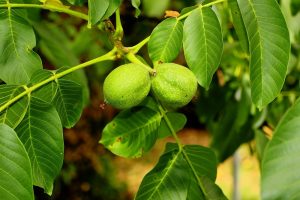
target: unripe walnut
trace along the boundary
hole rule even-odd
[[[152,91],[155,96],[165,107],[169,108],[173,108],[173,109],[182,107],[188,104],[192,99],[196,92],[197,88],[197,80],[194,74],[187,68],[183,66],[177,64],[171,63],[165,63],[157,66],[156,69],[156,75],[152,79]]]
[[[148,71],[140,65],[130,63],[132,64],[126,64],[118,67],[111,72],[106,78],[104,82],[103,90],[105,101],[109,104],[116,108],[121,109],[125,109],[130,108],[137,105],[143,101],[148,94],[150,90],[151,86],[150,76]]]

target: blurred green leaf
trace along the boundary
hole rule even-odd
[[[150,39],[148,43],[148,49],[149,55],[153,62],[170,62],[174,60],[177,56],[179,53],[182,46],[183,29],[183,25],[182,22],[174,18],[168,18],[156,26],[151,34],[151,35]]]
[[[249,51],[249,42],[247,36],[247,34],[241,13],[237,0],[229,0],[229,5],[232,17],[234,27],[239,39],[240,44],[244,51],[244,52],[248,53]]]
[[[89,19],[89,23],[92,25],[94,25],[98,23],[104,16],[110,4],[110,0],[88,0],[88,5],[89,9],[88,13]]]
[[[27,14],[25,9],[18,9],[8,8],[6,9],[1,9],[0,16],[0,71],[1,69],[0,78],[1,79],[8,84],[27,84],[33,72],[38,69],[42,69],[42,64],[39,56],[32,49],[36,46],[36,42],[35,35],[31,26],[26,19]],[[9,1],[4,0],[0,0],[0,4],[5,4]],[[19,3],[23,1],[10,1],[12,3]]]
[[[24,117],[28,107],[29,101],[28,96],[25,96],[10,106],[0,113],[0,124],[4,123],[5,124],[6,124],[12,128],[14,128],[21,122]],[[9,101],[21,93],[25,91],[25,90],[22,86],[10,85],[0,85],[0,106],[2,106]]]
[[[276,0],[249,0],[245,1],[238,1],[241,12],[247,33],[249,42],[250,54],[250,69],[251,89],[252,101],[260,109],[270,103],[278,94],[282,88],[286,74],[289,57],[290,47],[289,34],[285,20],[277,3]]]
[[[142,0],[143,14],[144,12],[146,16],[151,17],[155,17],[159,18],[162,17],[165,11],[169,7],[170,3],[170,0]]]
[[[299,189],[300,185],[299,178],[300,180],[300,161],[299,157],[300,145],[299,146],[300,140],[300,122],[299,124],[300,116],[300,100],[299,99],[286,113],[276,128],[273,134],[273,137],[266,147],[264,153],[262,163],[261,192],[263,200],[274,199],[299,199],[300,197]]]
[[[63,141],[62,126],[57,112],[53,106],[36,98],[31,97],[27,112],[22,122],[17,126],[16,131],[20,139],[24,145],[28,153],[31,162],[33,178],[33,184],[43,188],[47,194],[51,195],[52,193],[54,180],[59,173],[61,169],[63,161],[64,144]]]
[[[197,78],[200,85],[208,89],[214,74],[217,69],[221,59],[223,46],[222,34],[220,25],[217,16],[211,8],[198,8],[193,11],[184,22],[183,44],[184,52],[187,63],[189,67],[193,72]]]
[[[177,132],[181,130],[185,125],[187,121],[187,119],[184,114],[175,112],[168,112],[166,114],[173,127],[174,131]],[[165,120],[163,118],[162,120],[158,130],[158,138],[162,138],[173,135],[169,128]]]
[[[100,142],[102,144],[112,152],[117,155],[124,157],[136,158],[142,156],[143,153],[148,151],[154,144],[156,142],[158,129],[161,119],[160,113],[145,107],[137,107],[129,110],[125,110],[120,113],[108,124],[104,128]]]
[[[109,0],[109,6],[105,13],[105,16],[104,14],[103,19],[107,19],[108,18],[118,9],[122,2],[122,0]]]
[[[32,178],[30,161],[27,153],[22,143],[13,129],[4,124],[0,124],[0,153],[1,157],[0,162],[0,193],[1,199],[10,200],[20,199],[33,200],[34,196],[32,182]]]
[[[223,161],[234,153],[237,148],[243,143],[249,141],[253,136],[252,125],[252,121],[250,117],[251,100],[244,88],[237,91],[240,95],[240,99],[236,99],[228,101],[224,106],[224,107],[218,114],[218,118],[211,122],[209,122],[214,124],[210,128],[213,136],[212,141],[210,146],[216,151],[219,162]]]
[[[141,0],[131,0],[131,2],[132,6],[136,9],[135,12],[135,17],[138,17],[139,16],[141,12],[139,8],[141,3]]]
[[[80,63],[79,59],[76,54],[76,51],[73,52],[71,39],[67,37],[67,35],[54,24],[43,21],[39,23],[34,23],[34,27],[40,37],[39,45],[44,56],[57,68],[69,68],[76,65]],[[69,79],[81,85],[83,89],[83,97],[84,105],[88,104],[90,97],[87,77],[86,76],[84,70],[79,70],[65,77],[65,79]],[[61,69],[64,70],[66,69]]]

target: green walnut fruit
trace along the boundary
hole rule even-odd
[[[196,92],[197,88],[197,80],[194,74],[187,68],[183,66],[177,64],[169,63],[164,63],[166,64],[161,64],[157,66],[156,71],[156,75],[152,79],[152,92],[156,97],[165,107],[169,108],[173,108],[173,109],[182,107],[189,103],[192,99]]]
[[[126,64],[121,66],[120,66],[113,70],[106,78],[104,82],[103,90],[105,101],[109,104],[116,108],[121,109],[125,109],[130,108],[137,105],[142,102],[149,92],[151,87],[151,81],[149,73],[146,69],[141,66],[137,64]]]

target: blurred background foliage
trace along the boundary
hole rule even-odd
[[[292,44],[288,74],[282,93],[268,107],[260,111],[255,108],[251,103],[248,60],[248,55],[241,47],[234,29],[228,3],[224,3],[213,8],[217,13],[223,30],[224,48],[222,60],[219,68],[208,91],[199,87],[198,94],[189,105],[179,110],[187,116],[188,121],[185,127],[179,134],[184,143],[199,144],[212,147],[215,151],[220,162],[217,182],[231,199],[233,184],[233,173],[236,179],[238,173],[246,179],[241,178],[240,182],[251,183],[244,185],[244,189],[240,189],[242,199],[257,199],[259,194],[258,188],[259,182],[259,163],[256,158],[261,159],[264,147],[272,135],[272,131],[284,113],[300,94],[299,82],[300,78],[300,0],[280,0],[280,4],[288,25]],[[168,138],[158,142],[152,151],[140,159],[123,159],[115,156],[98,144],[103,127],[119,112],[108,105],[104,105],[102,90],[102,83],[107,74],[114,68],[125,61],[105,61],[82,71],[75,72],[70,78],[81,83],[84,87],[84,100],[86,107],[79,123],[73,128],[64,130],[65,144],[65,156],[64,165],[60,176],[56,182],[53,197],[48,197],[36,187],[36,199],[66,199],[79,200],[92,199],[119,200],[132,199],[144,175],[153,167],[162,151],[165,142],[172,140]],[[33,25],[37,36],[37,45],[36,49],[41,56],[45,68],[52,69],[63,67],[70,67],[101,55],[109,51],[113,46],[109,39],[110,35],[101,23],[97,28],[88,29],[85,23],[79,19],[63,14],[31,9],[28,17]],[[135,17],[136,11],[129,0],[124,0],[120,9],[125,36],[123,41],[125,46],[132,46],[148,36],[156,25],[164,19],[165,11],[170,10],[179,12],[184,8],[192,6],[203,1],[163,0],[142,0],[140,8],[141,12],[138,18]],[[66,0],[63,2],[83,12],[87,12],[87,0]],[[143,48],[139,54],[151,65],[147,52],[147,48]],[[186,65],[182,52],[174,62],[179,64]],[[234,159],[230,158],[243,143],[247,143],[236,155]],[[232,167],[233,160],[238,158],[238,170]],[[114,22],[113,15],[110,22]]]

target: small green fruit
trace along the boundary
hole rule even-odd
[[[189,103],[195,94],[197,89],[197,80],[194,74],[187,68],[183,66],[177,64],[171,63],[166,63],[157,66],[156,71],[156,76],[152,80],[152,92],[156,97],[165,107],[170,108],[179,108],[184,106]]]
[[[149,92],[151,87],[151,82],[149,72],[141,66],[137,64],[127,64],[120,66],[113,70],[106,78],[104,82],[103,90],[105,101],[110,104],[114,107],[119,109],[123,109],[130,108],[137,105],[142,102]]]

